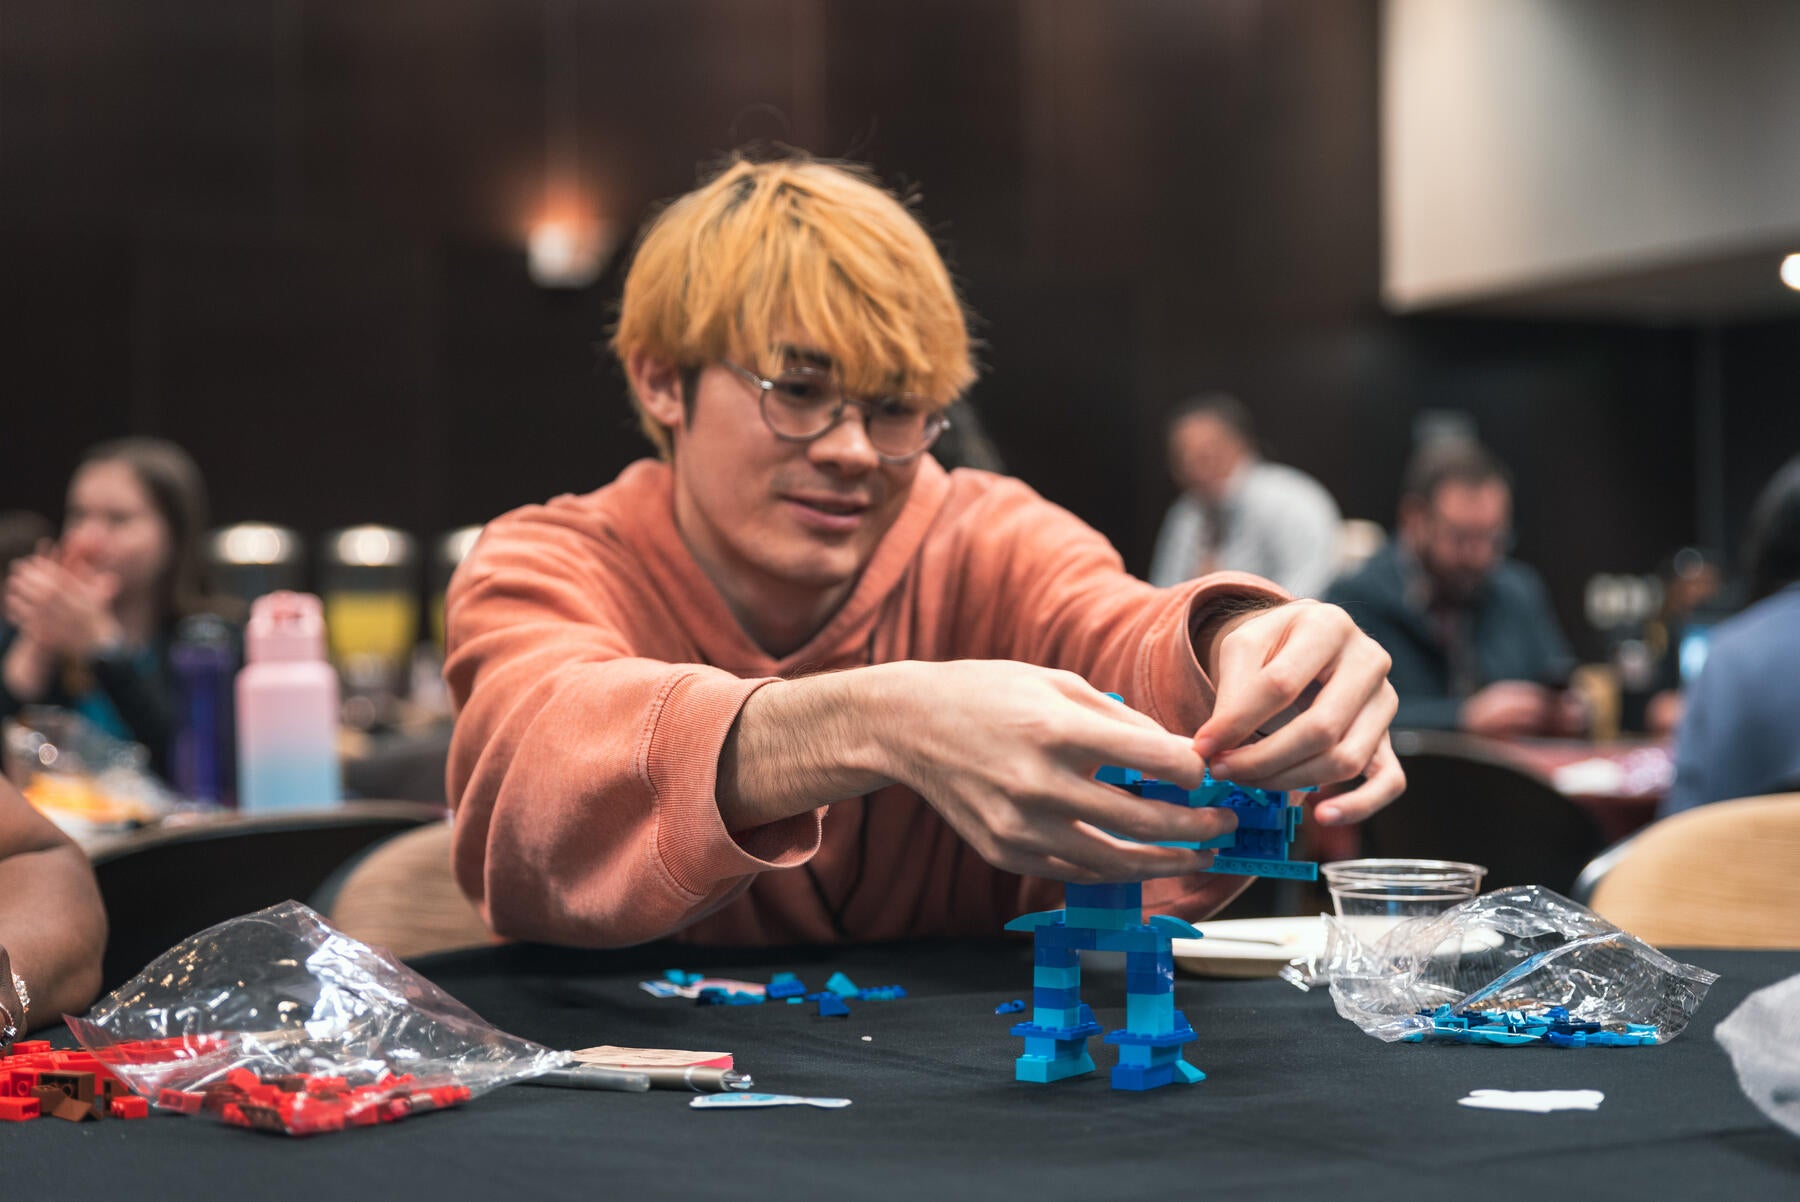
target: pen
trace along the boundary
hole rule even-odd
[[[696,1092],[719,1092],[750,1089],[754,1081],[748,1074],[712,1067],[693,1066],[689,1067],[652,1067],[633,1070],[647,1076],[653,1088],[684,1089]]]
[[[552,1070],[520,1082],[521,1084],[580,1089],[644,1092],[651,1088],[650,1077],[644,1072],[587,1065],[579,1065],[569,1068]]]

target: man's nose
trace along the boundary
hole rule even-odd
[[[869,440],[864,410],[855,405],[846,405],[838,421],[825,433],[809,444],[809,455],[816,463],[833,465],[842,471],[867,472],[879,466],[881,458]]]

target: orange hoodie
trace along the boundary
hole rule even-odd
[[[601,490],[515,511],[491,522],[449,588],[447,678],[459,711],[449,761],[449,794],[456,809],[453,861],[457,879],[499,935],[590,946],[622,946],[677,933],[692,942],[737,945],[991,934],[1017,914],[1060,906],[1060,883],[1006,874],[983,861],[922,798],[900,785],[736,834],[726,831],[713,796],[720,749],[746,697],[770,680],[900,660],[1011,659],[1074,671],[1179,733],[1198,729],[1214,695],[1190,648],[1189,614],[1224,595],[1284,596],[1265,580],[1224,573],[1162,591],[1129,576],[1105,538],[1016,480],[966,469],[948,473],[927,457],[906,504],[842,608],[804,647],[778,661],[754,646],[686,548],[673,519],[671,470],[642,460]],[[1243,879],[1202,874],[1146,884],[1145,910],[1201,918],[1234,896]]]

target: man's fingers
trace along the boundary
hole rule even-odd
[[[1346,793],[1321,801],[1315,809],[1315,818],[1323,825],[1338,825],[1362,821],[1400,796],[1406,785],[1405,775],[1388,739],[1384,736],[1364,775],[1363,783]]]
[[[1088,711],[1065,734],[1065,749],[1081,757],[1082,762],[1136,769],[1146,775],[1192,788],[1199,784],[1204,772],[1204,763],[1189,739],[1170,733],[1145,716],[1136,715],[1144,724],[1124,718],[1133,711],[1109,701],[1116,715],[1102,711]]]
[[[1216,777],[1275,788],[1336,782],[1354,776],[1370,760],[1377,738],[1397,711],[1397,699],[1386,680],[1387,657],[1371,644],[1351,646],[1308,706],[1282,728],[1257,741],[1216,755],[1210,765]],[[1299,779],[1295,774],[1304,766],[1327,774],[1313,779]]]
[[[1217,697],[1212,715],[1196,735],[1195,746],[1209,759],[1218,752],[1238,747],[1268,721],[1299,700],[1308,686],[1322,678],[1344,650],[1347,633],[1355,628],[1343,612],[1309,602],[1293,602],[1228,634],[1220,645],[1217,666]],[[1275,615],[1287,615],[1285,624],[1277,626],[1270,619]],[[1328,616],[1333,613],[1340,615],[1346,630]]]
[[[1135,796],[1120,789],[1095,782],[1085,782],[1085,787],[1070,797],[1057,799],[1052,803],[1059,811],[1113,834],[1141,842],[1204,842],[1232,832],[1237,828],[1237,815],[1221,807],[1192,807]]]
[[[1279,766],[1264,775],[1244,776],[1227,772],[1227,778],[1267,789],[1283,790],[1331,784],[1352,779],[1365,770],[1375,756],[1385,737],[1397,707],[1397,698],[1384,681],[1382,686],[1355,717],[1349,729],[1321,752],[1298,762]]]

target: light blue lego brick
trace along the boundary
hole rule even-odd
[[[1154,915],[1145,919],[1145,925],[1169,938],[1197,939],[1202,937],[1202,932],[1184,920],[1169,915]]]
[[[857,997],[860,991],[859,987],[845,974],[841,972],[835,972],[827,981],[826,990],[843,999],[852,999]]]
[[[1130,1031],[1152,1035],[1168,1034],[1174,1030],[1174,1001],[1172,993],[1157,994],[1128,994],[1126,1026]]]
[[[1064,911],[1060,910],[1050,910],[1022,915],[1006,923],[1004,929],[1011,931],[1032,931],[1047,926],[1062,924]]]
[[[1313,862],[1280,861],[1218,856],[1206,871],[1217,874],[1240,875],[1257,875],[1284,879],[1313,881],[1317,879],[1318,865]]]
[[[1123,787],[1137,784],[1142,778],[1142,772],[1136,769],[1107,765],[1100,767],[1094,778],[1102,783]]]
[[[1177,1073],[1181,1075],[1185,1083],[1196,1084],[1206,1079],[1206,1073],[1184,1060],[1177,1060],[1175,1066]]]
[[[1084,1053],[1078,1057],[1067,1059],[1050,1059],[1022,1056],[1015,1061],[1015,1079],[1022,1082],[1039,1083],[1048,1083],[1093,1073],[1095,1068],[1091,1055]]]
[[[1121,909],[1103,909],[1080,907],[1069,907],[1066,911],[1065,925],[1074,928],[1100,931],[1123,930],[1142,925],[1141,910],[1137,907]]]
[[[1194,850],[1222,850],[1235,848],[1237,840],[1236,832],[1232,831],[1212,839],[1190,845]]]
[[[1032,1024],[1047,1030],[1072,1030],[1080,1025],[1080,1014],[1079,1007],[1053,1007],[1033,1006],[1032,1011]]]
[[[792,1005],[798,1005],[803,1004],[805,1000],[804,997],[790,997],[786,999],[787,1004]]]
[[[1033,988],[1078,988],[1082,979],[1079,964],[1066,967],[1056,967],[1041,965],[1033,966]]]
[[[1138,795],[1148,800],[1184,806],[1189,805],[1189,791],[1174,783],[1146,778],[1138,784]]]

